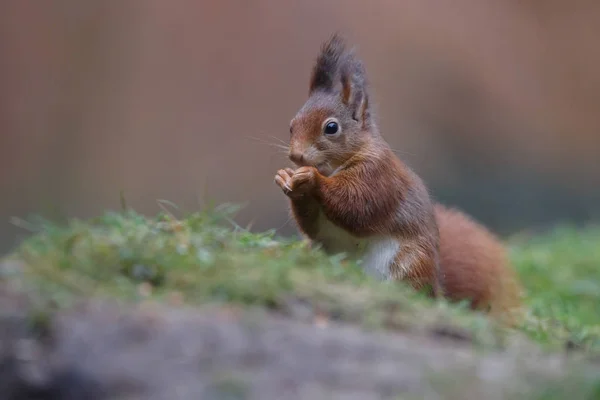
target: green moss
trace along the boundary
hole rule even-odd
[[[523,327],[524,331],[539,342],[560,345],[592,351],[600,351],[600,227],[575,228],[562,226],[547,234],[519,240],[515,239],[511,241],[511,254],[522,281],[525,286],[530,316],[529,320]]]
[[[474,315],[459,307],[441,302],[437,304],[423,293],[418,293],[400,283],[381,283],[368,278],[357,265],[341,256],[328,257],[320,251],[309,249],[304,242],[274,237],[274,232],[254,233],[232,227],[231,216],[235,209],[225,209],[194,213],[177,220],[166,212],[149,218],[128,210],[120,213],[110,212],[88,221],[72,220],[62,226],[43,221],[37,224],[38,232],[25,241],[12,255],[25,263],[25,281],[40,303],[63,307],[82,297],[105,296],[133,302],[149,298],[157,300],[171,299],[176,293],[186,304],[230,303],[292,313],[297,303],[302,303],[321,318],[334,319],[357,323],[371,329],[416,329],[440,323],[467,326],[475,338],[495,342],[499,333],[480,315]]]
[[[341,256],[329,257],[317,250],[310,250],[303,242],[275,237],[274,232],[250,233],[230,223],[235,207],[222,208],[195,213],[176,219],[166,211],[150,219],[131,210],[106,213],[89,221],[75,220],[59,225],[40,220],[33,221],[38,231],[10,255],[25,262],[25,282],[40,302],[62,307],[79,298],[93,296],[107,296],[133,302],[146,299],[167,300],[178,294],[186,304],[232,303],[247,307],[252,306],[293,314],[294,304],[299,303],[328,319],[336,319],[360,324],[367,328],[408,329],[445,325],[460,327],[478,342],[499,343],[504,336],[487,319],[459,305],[433,301],[422,293],[417,293],[400,283],[379,283],[365,276],[359,267]],[[522,330],[539,343],[550,346],[569,346],[593,352],[600,349],[600,228],[575,229],[562,227],[548,234],[525,239],[514,238],[510,242],[511,256],[527,292],[526,300],[530,315]]]

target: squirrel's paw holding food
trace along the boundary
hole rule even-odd
[[[316,176],[317,170],[313,167],[302,167],[294,171],[289,168],[279,170],[275,177],[275,182],[287,196],[292,197],[301,196],[313,190],[316,184]]]
[[[292,190],[291,184],[292,186],[292,178],[293,172],[289,169],[280,169],[275,176],[275,182],[282,190],[287,196]]]
[[[309,166],[305,166],[297,169],[294,173],[292,177],[292,186],[293,190],[298,194],[304,194],[312,192],[315,188],[317,183],[317,177],[318,171],[313,167]]]

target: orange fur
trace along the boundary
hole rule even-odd
[[[471,299],[473,308],[490,311],[493,316],[505,318],[509,322],[515,322],[520,308],[521,287],[511,266],[504,246],[491,232],[468,216],[457,210],[447,208],[437,203],[435,209],[440,235],[440,258],[442,274],[441,278],[444,291],[447,297],[453,300]]]

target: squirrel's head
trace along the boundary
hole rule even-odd
[[[366,74],[362,64],[351,51],[346,50],[343,39],[336,34],[323,44],[313,69],[310,81],[309,98],[291,121],[290,126],[290,136],[289,157],[297,166],[314,166],[324,175],[329,175],[361,150],[372,138],[377,131],[372,119],[366,85]]]

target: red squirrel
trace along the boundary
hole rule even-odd
[[[491,232],[464,214],[433,202],[422,179],[398,158],[382,136],[373,115],[364,65],[351,50],[347,50],[344,39],[335,33],[322,47],[311,73],[308,99],[290,122],[289,158],[298,168],[279,169],[274,180],[290,200],[291,211],[300,231],[312,242],[331,254],[343,252],[358,259],[366,273],[381,280],[403,280],[418,290],[428,288],[430,295],[456,301],[467,300],[472,308],[487,311],[498,316],[506,316],[520,306],[520,288],[502,244]]]

